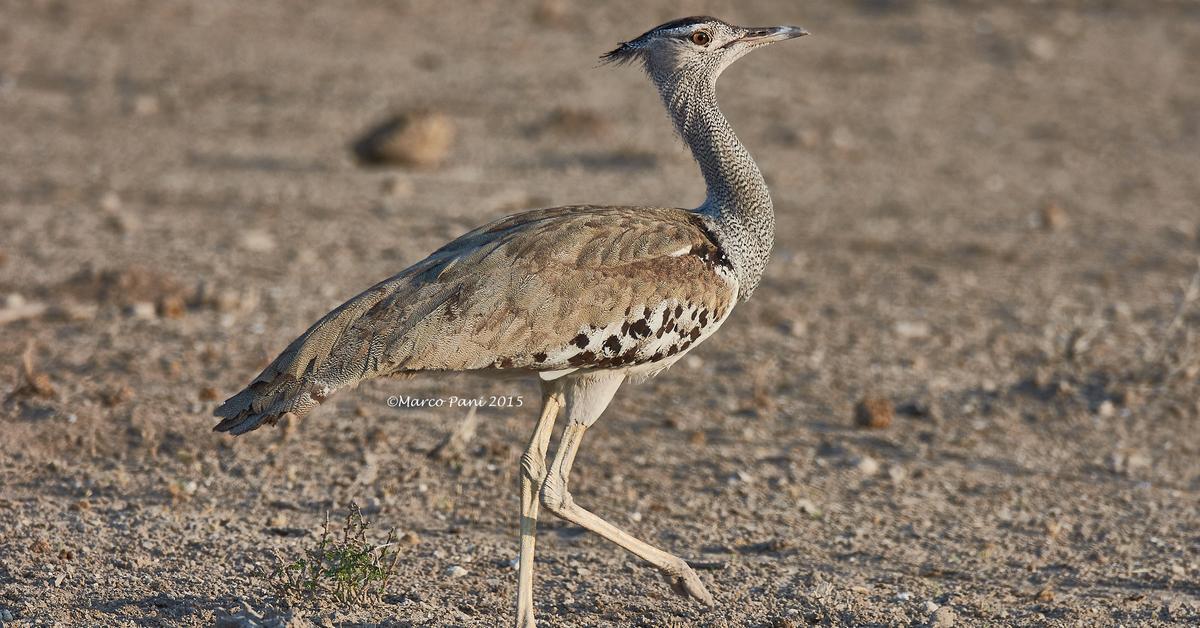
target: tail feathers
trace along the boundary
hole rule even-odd
[[[280,374],[270,381],[257,380],[245,389],[227,400],[214,411],[214,415],[223,419],[214,427],[214,431],[239,435],[256,429],[265,424],[274,426],[282,416],[289,414],[301,418],[333,392],[326,387],[317,385],[307,377],[300,381],[286,374]]]
[[[273,425],[286,413],[302,417],[336,390],[380,374],[380,353],[384,345],[376,337],[388,330],[393,336],[407,328],[390,321],[389,316],[398,316],[391,300],[403,304],[410,282],[406,272],[380,283],[348,301],[324,316],[293,342],[243,390],[227,400],[213,412],[222,419],[213,430],[238,435],[257,429],[264,424]]]

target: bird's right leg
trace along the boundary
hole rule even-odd
[[[546,453],[556,418],[563,404],[563,395],[549,384],[543,384],[543,407],[539,420],[521,460],[521,496],[520,549],[518,569],[518,596],[516,625],[520,628],[531,628],[535,625],[532,589],[533,585],[533,564],[535,549],[535,540],[541,488],[546,475]]]
[[[609,540],[658,568],[676,593],[696,600],[709,607],[715,606],[714,599],[706,589],[695,571],[682,559],[636,538],[593,513],[576,504],[568,490],[568,478],[587,425],[574,421],[569,417],[547,477],[543,483],[541,497],[544,505],[558,517],[583,527]]]

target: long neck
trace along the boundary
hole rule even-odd
[[[773,243],[775,224],[773,207],[765,181],[753,158],[737,138],[716,102],[715,79],[687,85],[672,85],[668,82],[660,83],[660,92],[680,135],[689,147],[703,174],[707,189],[706,201],[698,210],[714,219],[718,237],[738,274],[740,296],[749,297],[760,281]]]

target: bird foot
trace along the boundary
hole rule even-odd
[[[515,628],[536,628],[536,624],[532,612],[519,612],[515,626]]]
[[[692,568],[685,564],[680,571],[674,573],[666,571],[662,572],[664,577],[670,585],[673,591],[680,596],[693,599],[708,607],[715,607],[715,601]]]

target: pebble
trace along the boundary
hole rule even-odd
[[[894,404],[888,398],[873,396],[867,396],[860,401],[856,408],[855,416],[857,424],[861,427],[876,429],[884,429],[891,425],[895,414]]]
[[[603,135],[607,127],[607,123],[604,117],[599,113],[589,109],[584,109],[560,107],[550,114],[542,126],[542,130],[559,136],[582,137],[599,137]]]
[[[148,116],[156,114],[160,111],[160,102],[157,96],[150,94],[143,94],[136,97],[133,104],[133,110],[136,115],[143,116]]]
[[[796,504],[797,509],[802,513],[808,516],[816,518],[821,516],[822,512],[811,500],[802,498],[797,501]]]
[[[110,190],[103,195],[100,200],[100,206],[104,211],[111,212],[118,212],[122,207],[122,201],[119,195],[114,191]]]
[[[251,252],[258,253],[265,253],[273,251],[276,247],[276,242],[274,237],[268,232],[264,230],[253,229],[244,232],[241,237],[241,243],[243,248]]]
[[[177,319],[181,318],[186,314],[187,306],[185,301],[180,295],[167,295],[162,298],[158,305],[158,313],[165,318],[172,319]]]
[[[738,484],[754,484],[755,478],[744,470],[739,470],[727,478],[727,483],[731,485]]]
[[[452,119],[444,113],[433,111],[414,111],[395,115],[365,134],[354,146],[354,151],[361,161],[374,164],[394,164],[421,167],[435,167],[441,164],[448,155],[453,144],[456,128]]]
[[[876,474],[880,469],[880,463],[874,459],[868,456],[862,456],[857,462],[855,466],[857,470],[865,476],[871,476]]]
[[[453,565],[445,570],[446,575],[452,578],[459,578],[465,576],[470,572],[465,568],[458,565]]]
[[[154,303],[146,301],[140,301],[131,304],[128,308],[128,314],[134,318],[145,320],[152,320],[157,318],[157,309]]]
[[[1031,38],[1028,42],[1027,47],[1031,55],[1041,61],[1048,61],[1053,59],[1057,53],[1057,47],[1054,41],[1048,37],[1039,35]]]
[[[941,606],[931,613],[929,622],[932,627],[937,628],[950,628],[956,625],[957,619],[955,612],[948,606]]]
[[[1038,215],[1038,224],[1042,230],[1051,231],[1060,229],[1066,226],[1068,222],[1067,213],[1061,206],[1055,203],[1049,203],[1041,208]]]
[[[927,338],[931,332],[930,326],[927,322],[921,321],[897,321],[893,327],[896,334],[902,338],[909,339]]]

